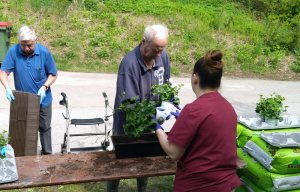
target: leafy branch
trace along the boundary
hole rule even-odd
[[[136,101],[139,96],[132,97],[130,100],[127,100],[124,95],[126,94],[123,91],[122,95],[125,99],[124,103],[120,104],[119,108],[116,108],[120,111],[124,111],[126,115],[126,119],[127,123],[123,125],[123,129],[126,135],[130,138],[133,136],[135,137],[139,137],[143,132],[148,131],[153,131],[155,130],[154,126],[151,126],[156,123],[158,122],[151,117],[155,117],[156,111],[156,107],[155,109],[156,102],[154,101],[149,101],[145,100],[140,102],[136,102]]]
[[[8,142],[9,142],[10,138],[9,136],[6,140],[4,137],[4,134],[8,131],[3,130],[2,135],[0,132],[0,152],[1,150]],[[4,156],[0,153],[0,158],[3,159],[6,157]]]
[[[280,122],[283,121],[283,117],[279,116],[281,115],[281,113],[288,111],[285,109],[289,106],[283,106],[282,100],[283,102],[285,99],[285,98],[275,93],[271,94],[270,93],[271,97],[263,97],[263,95],[260,95],[260,102],[258,103],[256,103],[256,107],[255,111],[261,116],[263,116],[266,120],[269,119],[278,119]]]
[[[180,99],[176,96],[178,96],[179,91],[183,85],[184,84],[179,84],[177,88],[177,86],[172,87],[169,83],[168,83],[161,85],[157,85],[157,84],[152,86],[151,89],[153,89],[152,93],[155,97],[158,93],[160,96],[160,97],[158,101],[158,105],[160,106],[162,101],[170,101],[174,96],[174,103],[178,104],[179,106],[180,102]]]

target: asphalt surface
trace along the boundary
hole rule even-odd
[[[66,93],[68,99],[69,109],[71,119],[86,118],[99,118],[105,116],[105,103],[102,93],[106,92],[110,106],[113,108],[116,91],[116,86],[117,74],[95,73],[85,73],[65,72],[59,71],[59,75],[56,81],[51,87],[53,97],[52,132],[53,153],[59,154],[61,150],[61,145],[66,128],[66,121],[61,114],[66,112],[66,107],[59,105],[59,101],[62,99],[61,92]],[[275,92],[285,97],[284,105],[288,105],[287,114],[292,114],[300,117],[300,81],[280,81],[262,80],[240,79],[233,79],[223,78],[221,87],[219,91],[233,106],[238,116],[251,117],[255,116],[254,110],[260,94],[267,96]],[[190,82],[190,78],[181,78],[173,77],[174,85],[181,83],[184,84],[178,95],[181,100],[180,106],[183,107],[187,104],[195,100],[195,95],[192,90]],[[0,85],[0,131],[9,129],[9,108],[10,104],[7,99],[4,87]],[[75,137],[71,138],[71,147],[80,147],[99,146],[100,142],[104,140],[104,136],[86,136],[84,137]],[[99,125],[77,126],[70,125],[70,133],[87,133],[104,131],[104,124]],[[176,118],[172,117],[170,120],[163,124],[165,131],[169,131],[174,123]],[[13,75],[9,76],[10,85],[14,90]],[[110,117],[108,123],[108,130],[112,129],[112,117]],[[108,114],[112,114],[112,110],[108,108]],[[37,146],[40,148],[40,141]],[[112,149],[112,145],[108,149]]]

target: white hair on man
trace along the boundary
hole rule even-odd
[[[19,41],[30,40],[34,41],[34,43],[36,39],[36,35],[34,30],[31,26],[23,25],[22,25],[18,32],[18,37]]]
[[[147,26],[145,29],[143,36],[144,37],[146,41],[146,45],[148,45],[149,42],[155,37],[160,39],[163,38],[168,38],[168,30],[166,26],[162,25],[154,25],[150,26]]]

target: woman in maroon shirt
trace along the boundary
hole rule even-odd
[[[177,120],[167,136],[159,124],[156,127],[156,132],[163,150],[174,160],[178,160],[174,186],[174,192],[192,191],[199,192],[230,192],[242,184],[236,174],[237,163],[236,165],[237,154],[235,142],[237,121],[237,116],[232,106],[218,91],[221,82],[223,63],[222,59],[223,53],[220,50],[210,51],[202,58],[196,62],[191,80],[192,89],[196,95],[196,101],[186,105],[181,112],[172,113]]]

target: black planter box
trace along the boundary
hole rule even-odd
[[[142,157],[161,156],[167,156],[167,155],[162,148],[157,137],[155,133],[147,133],[143,134],[139,137],[133,137],[129,138],[125,135],[117,135],[111,136],[112,140],[115,150],[116,157],[117,159],[130,158]]]

